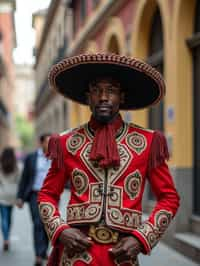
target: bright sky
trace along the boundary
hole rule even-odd
[[[17,41],[17,47],[14,52],[14,59],[16,63],[21,64],[22,64],[26,63],[31,64],[35,61],[32,55],[33,53],[33,49],[35,41],[35,36],[34,31],[32,28],[32,13],[39,10],[44,9],[48,7],[51,0],[16,0],[15,24],[16,29]]]

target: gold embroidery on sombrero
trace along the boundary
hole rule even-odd
[[[124,184],[124,188],[126,192],[129,196],[131,200],[135,199],[139,194],[141,190],[142,180],[142,176],[139,170],[137,170],[127,176],[125,179]]]
[[[172,218],[172,213],[166,210],[159,210],[156,214],[155,212],[154,220],[154,224],[150,223],[149,221],[145,222],[136,229],[137,232],[141,234],[146,241],[146,242],[149,247],[149,249],[152,249],[158,242],[169,225],[170,222]]]
[[[43,221],[47,234],[50,240],[51,239],[52,239],[56,231],[61,225],[66,224],[63,219],[62,219],[58,216],[54,216],[55,210],[56,210],[54,206],[50,203],[40,203],[39,205],[39,209],[42,221]]]
[[[139,133],[135,131],[127,135],[126,140],[126,142],[128,146],[129,147],[139,155],[145,150],[147,146],[147,142],[146,137],[142,134]]]
[[[98,63],[117,64],[115,65],[127,66],[135,70],[137,70],[144,73],[155,81],[160,89],[160,94],[158,98],[156,102],[160,99],[162,95],[161,94],[164,94],[165,90],[165,85],[162,77],[160,73],[154,68],[142,61],[139,61],[133,58],[122,56],[115,54],[81,54],[83,55],[79,55],[68,58],[63,59],[62,61],[54,65],[49,73],[48,80],[49,78],[49,84],[55,88],[56,88],[56,78],[58,75],[66,70],[81,64],[88,63],[94,63],[92,62]]]
[[[83,194],[87,189],[89,184],[89,179],[87,175],[84,171],[81,170],[76,168],[76,169],[73,170],[72,175],[72,183],[76,191],[76,192],[79,196]]]
[[[67,139],[66,145],[67,149],[71,154],[75,155],[78,150],[83,146],[86,140],[86,139],[85,135],[78,132],[69,137],[69,139]]]
[[[82,261],[87,264],[90,264],[92,260],[92,256],[87,251],[77,254],[71,258],[69,258],[69,255],[67,250],[65,246],[63,252],[59,266],[72,266],[78,261]]]

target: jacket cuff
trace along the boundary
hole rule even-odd
[[[156,211],[153,216],[153,222],[150,222],[150,220],[144,222],[136,229],[132,231],[132,234],[136,236],[143,244],[144,248],[144,253],[149,253],[152,249],[158,242],[159,241],[169,225],[171,220],[173,216],[172,212],[171,212],[167,210],[161,209],[157,211]]]
[[[58,239],[60,235],[64,230],[70,228],[68,227],[71,227],[66,224],[62,224],[64,225],[60,225],[57,229],[52,237],[51,241],[53,246],[54,246],[58,243]]]
[[[39,210],[42,222],[43,222],[46,232],[51,242],[52,240],[52,244],[55,244],[61,232],[69,227],[64,220],[60,217],[58,212],[54,205],[49,202],[42,202],[40,203],[39,204]]]
[[[132,233],[132,235],[138,239],[143,246],[143,248],[142,253],[147,254],[149,254],[152,248],[148,240],[148,236],[143,232],[142,233],[141,229],[143,225],[142,226],[141,224],[140,229],[139,228],[134,230]]]

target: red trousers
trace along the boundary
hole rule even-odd
[[[78,256],[71,258],[68,257],[67,250],[64,248],[59,249],[59,254],[57,257],[52,253],[49,259],[47,266],[88,266],[86,265],[95,266],[118,266],[116,265],[123,266],[138,266],[140,265],[136,262],[128,262],[120,264],[117,263],[110,253],[109,250],[113,246],[110,244],[99,244],[95,242],[89,250],[83,253]]]

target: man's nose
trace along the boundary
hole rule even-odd
[[[101,101],[108,100],[109,96],[108,91],[105,89],[103,89],[99,91],[99,97]]]

